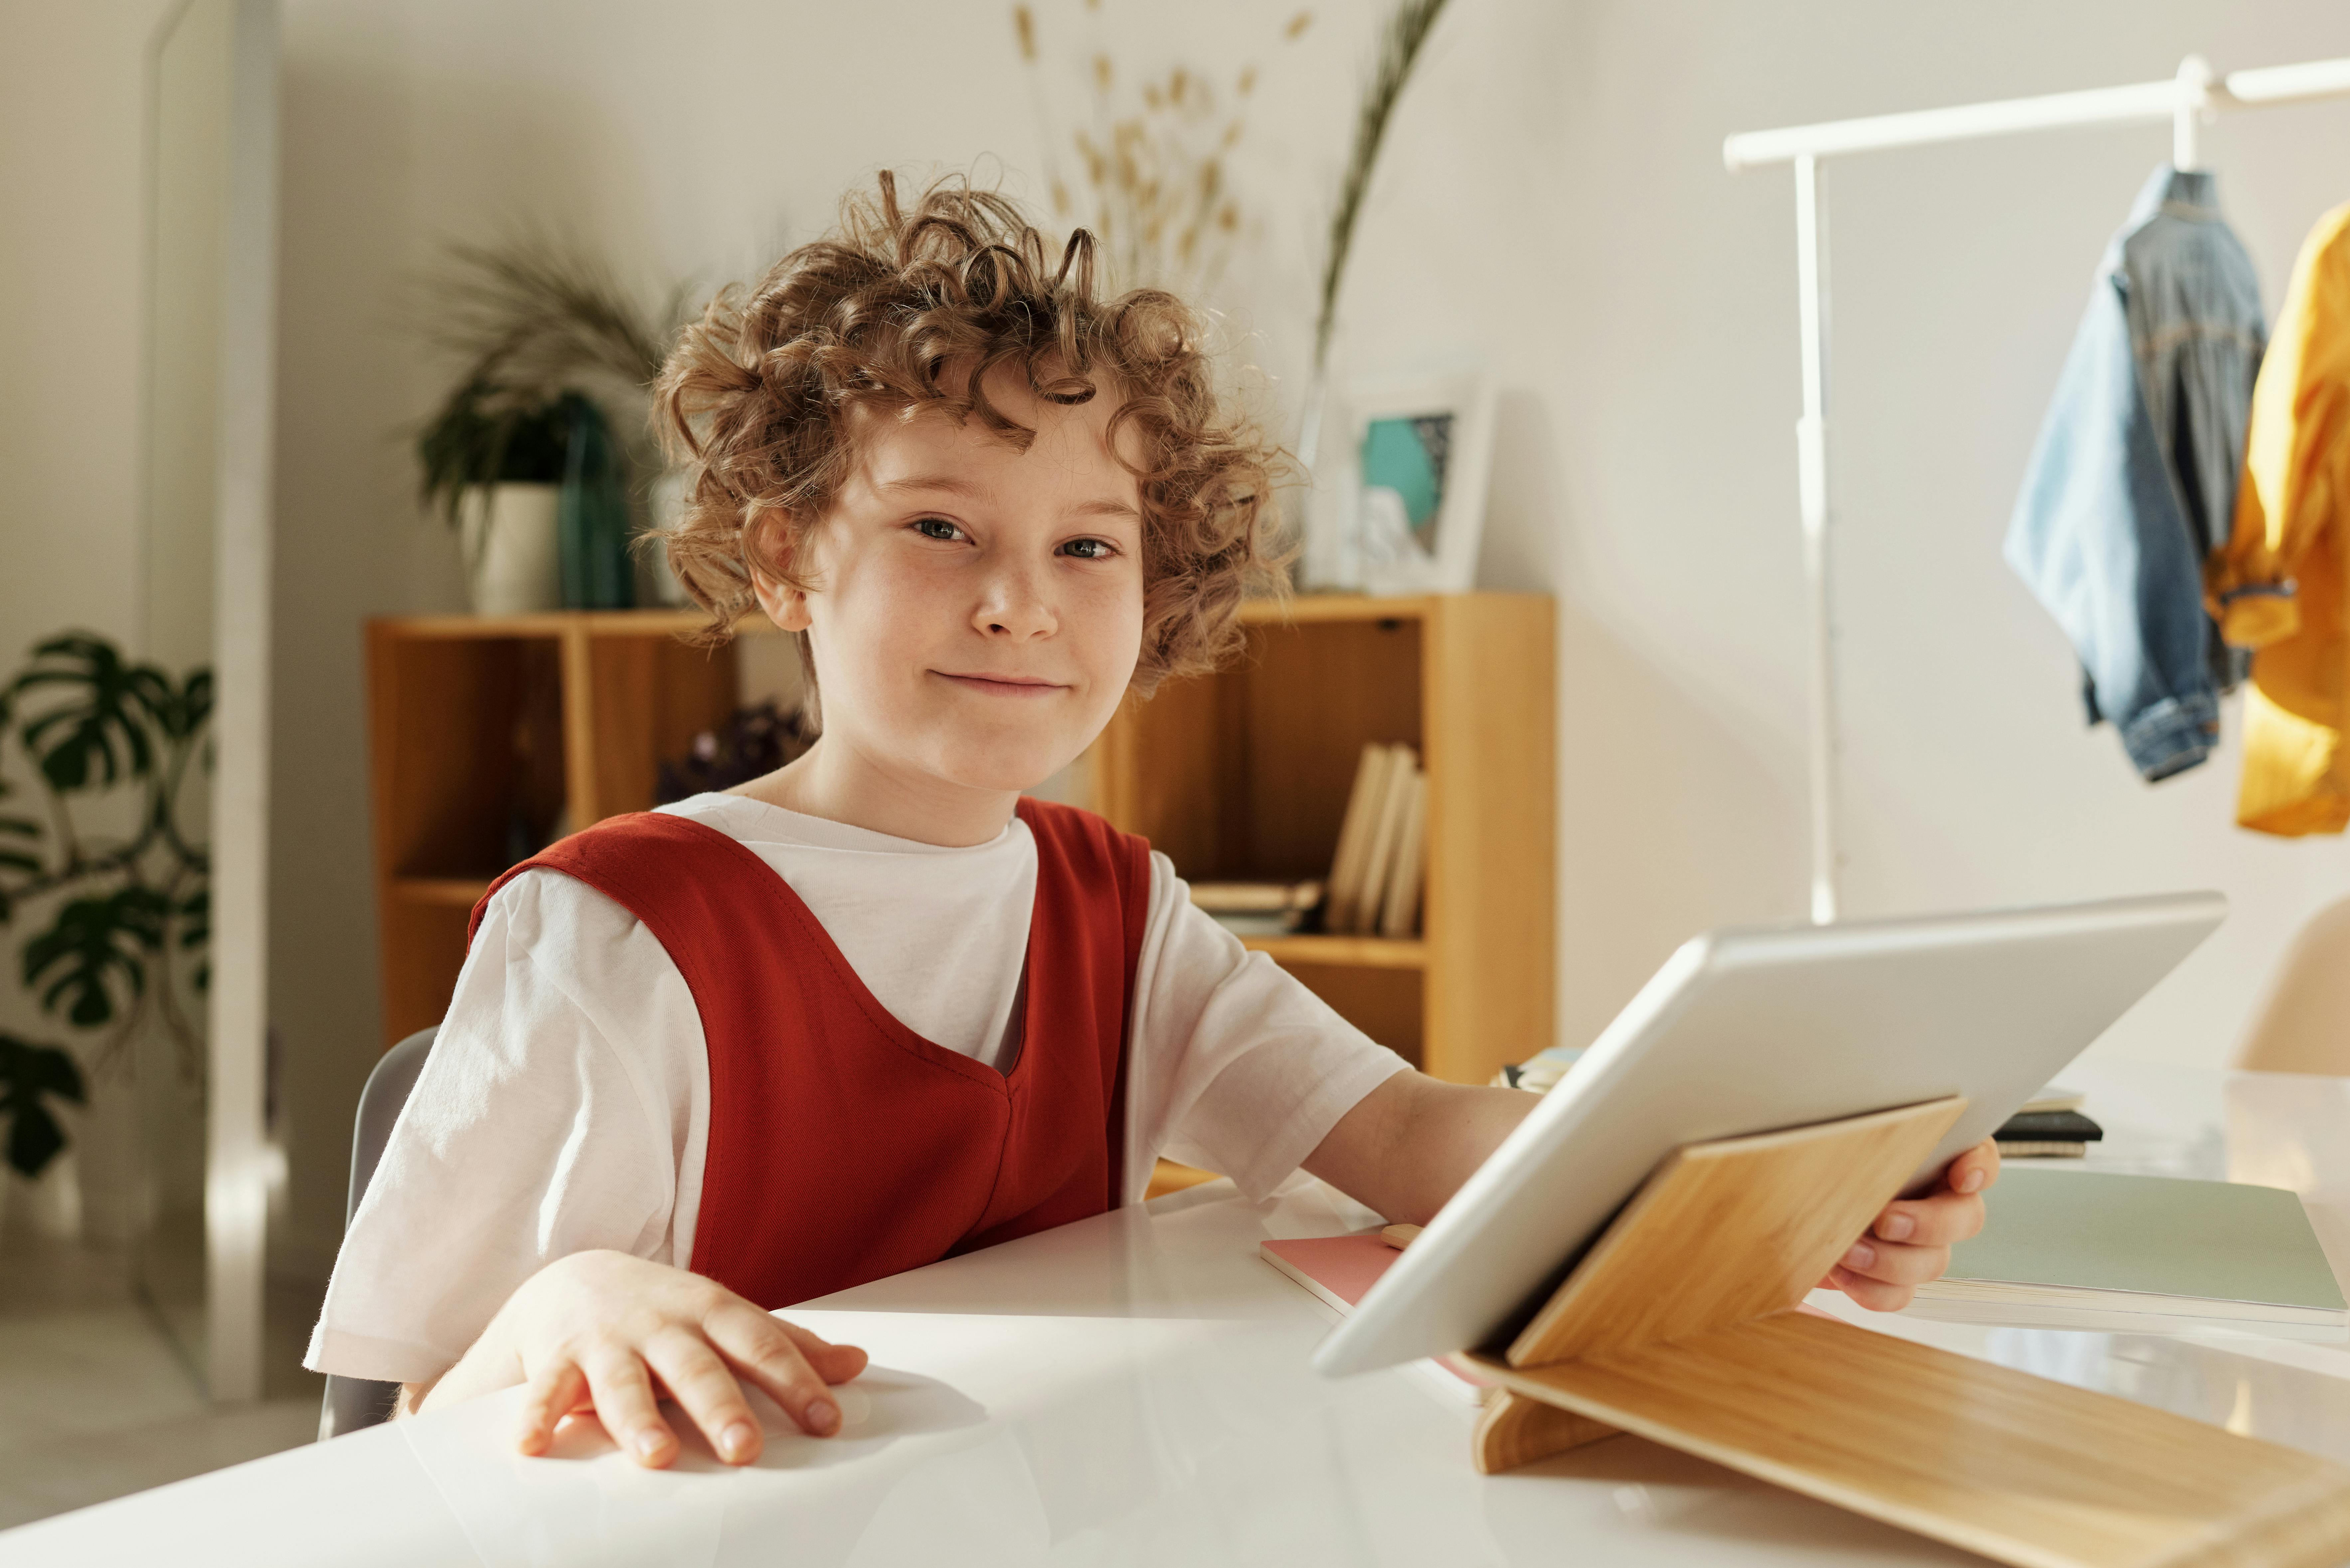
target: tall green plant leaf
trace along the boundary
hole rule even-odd
[[[161,950],[169,905],[163,895],[152,888],[131,884],[107,896],[75,898],[62,904],[50,929],[28,940],[23,951],[23,981],[28,989],[47,982],[40,1004],[53,1014],[64,1005],[68,1021],[79,1027],[95,1028],[111,1023],[117,1012],[116,984],[132,999],[144,992],[147,954]]]
[[[156,762],[149,724],[163,725],[176,697],[169,679],[154,667],[126,663],[111,643],[92,634],[75,631],[37,644],[31,665],[12,683],[11,693],[18,709],[28,707],[26,698],[45,695],[62,698],[25,716],[19,733],[22,742],[53,788],[63,794],[151,774]]]
[[[79,1103],[86,1097],[83,1080],[71,1056],[59,1047],[36,1044],[0,1032],[0,1119],[8,1122],[5,1163],[27,1178],[36,1177],[66,1143],[64,1131],[44,1100],[50,1097]]]

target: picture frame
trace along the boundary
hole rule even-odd
[[[1465,364],[1448,369],[1359,376],[1343,382],[1335,400],[1338,503],[1333,566],[1336,585],[1378,596],[1466,591],[1473,587],[1483,531],[1495,423],[1495,388],[1482,365]]]

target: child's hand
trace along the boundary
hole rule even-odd
[[[1975,1236],[1984,1224],[1985,1206],[1981,1196],[1999,1178],[2000,1158],[1995,1143],[1988,1139],[1955,1158],[1945,1172],[1942,1186],[1922,1199],[1892,1202],[1822,1282],[1823,1288],[1839,1289],[1862,1305],[1878,1311],[1897,1311],[1909,1303],[1918,1284],[1938,1278],[1949,1265],[1950,1244]]]
[[[825,1386],[847,1382],[865,1369],[867,1355],[783,1322],[707,1278],[614,1251],[576,1253],[546,1267],[515,1293],[473,1349],[434,1389],[431,1404],[445,1403],[520,1381],[529,1386],[515,1438],[517,1449],[527,1456],[546,1453],[564,1416],[592,1409],[619,1447],[646,1467],[665,1468],[680,1451],[678,1438],[657,1407],[663,1393],[677,1401],[725,1463],[746,1464],[759,1457],[764,1439],[737,1378],[755,1383],[810,1436],[827,1437],[839,1428],[840,1414]]]

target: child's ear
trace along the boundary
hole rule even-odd
[[[806,631],[811,625],[806,591],[775,576],[769,568],[789,570],[793,553],[790,532],[785,519],[777,513],[764,513],[749,525],[751,547],[746,553],[752,564],[750,574],[754,591],[764,612],[782,630],[794,633]]]

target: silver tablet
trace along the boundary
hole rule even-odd
[[[1562,1082],[1482,1165],[1314,1355],[1316,1369],[1334,1376],[1492,1344],[1513,1332],[1667,1154],[1683,1143],[1800,1126],[1958,1094],[1969,1107],[1913,1179],[1913,1190],[1929,1182],[1952,1157],[1990,1134],[2151,989],[2219,924],[2226,906],[2218,893],[2194,893],[2012,911],[1712,934],[1685,943],[1629,1003]]]

